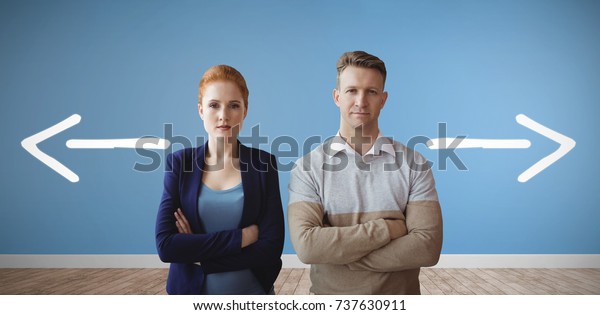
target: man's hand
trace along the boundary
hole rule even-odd
[[[393,240],[403,236],[407,235],[408,231],[404,220],[392,219],[386,219],[385,221],[388,227],[388,228],[390,235],[391,240]]]
[[[189,223],[183,213],[181,209],[178,208],[176,212],[174,213],[176,220],[176,225],[179,232],[179,233],[186,234],[190,234],[194,233],[191,230]]]
[[[242,229],[242,240],[241,247],[243,248],[248,246],[254,243],[258,240],[259,233],[259,229],[257,225],[252,225]]]

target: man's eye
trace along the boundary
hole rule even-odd
[[[345,92],[350,93],[355,93],[356,91],[356,89],[349,89]]]

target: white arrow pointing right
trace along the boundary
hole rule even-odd
[[[523,149],[531,147],[531,141],[524,139],[485,139],[463,138],[437,138],[428,141],[427,145],[429,149],[458,149],[473,148],[496,149]]]
[[[576,143],[573,139],[568,137],[542,125],[523,114],[518,114],[516,117],[516,121],[520,124],[558,143],[559,147],[556,151],[543,158],[518,176],[518,182],[526,182],[539,173],[560,159],[575,147]]]
[[[518,182],[526,182],[557,161],[574,148],[576,144],[574,140],[540,124],[523,114],[516,115],[516,121],[520,124],[556,142],[560,145],[556,151],[543,158],[518,176]],[[454,149],[473,148],[496,149],[520,149],[529,148],[531,144],[529,140],[523,139],[478,139],[456,138],[436,138],[427,142],[428,149]]]

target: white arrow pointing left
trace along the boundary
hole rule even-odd
[[[66,142],[67,147],[74,149],[105,149],[128,148],[157,149],[165,150],[170,144],[168,140],[151,137],[145,137],[143,138],[115,139],[71,139]]]
[[[81,121],[81,115],[75,114],[66,119],[38,133],[24,139],[21,143],[23,148],[43,163],[70,181],[75,183],[79,181],[79,176],[57,160],[41,151],[37,146],[41,142],[77,124]],[[151,137],[145,137],[143,138],[117,139],[95,139],[91,140],[83,139],[73,139],[67,141],[67,147],[71,148],[88,149],[96,148],[101,149],[128,148],[161,149],[166,149],[170,145],[169,141],[164,139]]]

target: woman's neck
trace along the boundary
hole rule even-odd
[[[239,157],[238,152],[238,143],[236,138],[213,137],[209,137],[208,144],[208,154],[205,156],[211,160],[221,161],[235,159]]]

